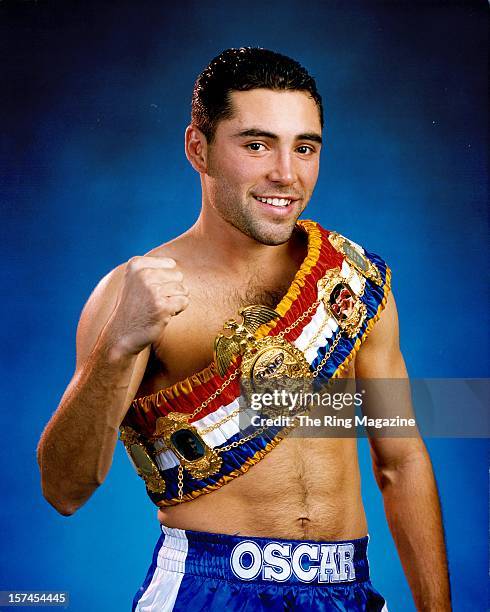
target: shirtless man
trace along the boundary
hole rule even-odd
[[[202,181],[202,208],[196,224],[179,237],[121,265],[101,280],[83,309],[77,333],[77,358],[75,374],[41,439],[38,454],[44,496],[62,515],[71,515],[87,501],[109,472],[121,423],[122,436],[158,509],[163,533],[157,545],[158,555],[134,601],[134,610],[224,609],[385,610],[386,603],[370,584],[366,559],[367,525],[360,492],[360,480],[355,439],[289,437],[269,443],[257,435],[247,441],[236,427],[235,390],[238,354],[222,377],[213,364],[213,340],[244,306],[257,304],[277,309],[281,317],[263,325],[255,337],[271,336],[277,364],[287,355],[319,376],[372,379],[408,377],[399,346],[397,312],[389,286],[389,271],[382,261],[312,223],[296,225],[311,196],[318,176],[323,120],[321,99],[313,79],[293,60],[266,50],[230,49],[218,56],[198,78],[194,89],[192,119],[185,136],[185,154]],[[374,473],[384,498],[386,515],[418,610],[450,611],[449,584],[438,497],[428,454],[419,436],[407,438],[371,438]],[[321,277],[332,279],[343,302],[331,305],[317,289]],[[182,424],[167,416],[176,412],[187,415]],[[321,314],[330,322],[310,331]],[[199,475],[195,470],[195,452],[202,454]],[[361,301],[369,294],[375,310]],[[182,438],[171,437],[181,427],[185,430]],[[346,319],[354,328],[353,336],[344,325]]]

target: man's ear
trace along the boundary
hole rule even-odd
[[[206,137],[200,129],[191,124],[186,128],[185,135],[185,152],[187,158],[195,170],[200,173],[205,173],[207,170],[207,163],[208,145]]]

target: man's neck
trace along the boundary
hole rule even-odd
[[[252,265],[254,269],[266,268],[272,265],[276,266],[281,259],[285,261],[294,258],[297,248],[292,239],[283,244],[275,246],[265,245],[248,236],[218,215],[202,209],[199,217],[194,225],[188,230],[187,235],[193,239],[194,243],[200,245],[199,251],[208,264],[217,270],[226,266],[227,270],[239,275],[248,273]]]

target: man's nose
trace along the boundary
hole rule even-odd
[[[294,162],[289,152],[280,152],[278,151],[273,159],[272,165],[269,171],[268,176],[270,181],[284,185],[292,185],[297,179]]]

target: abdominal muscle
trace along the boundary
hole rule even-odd
[[[360,492],[360,482],[355,439],[310,439],[294,438],[284,440],[248,472],[225,485],[218,490],[189,502],[159,510],[158,516],[161,523],[169,527],[208,532],[291,539],[332,540],[343,540],[363,537],[368,532]]]

